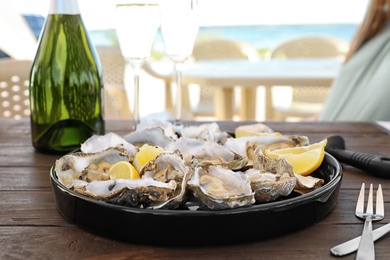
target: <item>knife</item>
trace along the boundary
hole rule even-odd
[[[339,161],[350,165],[360,169],[369,173],[376,176],[384,178],[390,178],[390,158],[368,153],[358,152],[347,150],[345,146],[345,142],[343,138],[339,135],[336,135],[327,137],[328,142],[324,150],[332,155]]]
[[[331,253],[336,256],[343,256],[351,253],[357,250],[360,242],[361,236],[355,238],[336,246],[330,249]],[[387,224],[374,230],[373,233],[373,240],[375,241],[377,240],[389,232],[390,232],[390,223]]]

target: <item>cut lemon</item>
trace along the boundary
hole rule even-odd
[[[282,135],[278,132],[272,132],[272,129],[271,129],[267,126],[261,123],[256,123],[258,124],[244,125],[240,126],[235,129],[235,137],[237,138],[245,136],[264,136],[269,135],[278,136]]]
[[[154,146],[146,144],[144,144],[139,150],[137,153],[133,162],[134,166],[138,171],[139,172],[141,171],[142,167],[152,160],[153,160],[160,154],[165,150],[159,146]]]
[[[111,180],[122,179],[136,179],[140,178],[138,171],[135,168],[132,164],[126,161],[120,161],[110,166],[109,175]]]
[[[327,143],[327,139],[325,139],[320,142],[307,146],[281,149],[272,151],[264,150],[264,154],[272,158],[276,159],[285,158],[293,167],[295,173],[302,175],[307,175],[315,171],[321,164],[324,158],[325,153],[324,150]]]

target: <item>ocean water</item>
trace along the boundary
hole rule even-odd
[[[238,40],[250,43],[259,49],[267,49],[272,48],[286,40],[303,36],[314,35],[322,35],[336,37],[349,42],[352,38],[358,26],[357,24],[316,24],[290,25],[257,25],[235,26],[223,26],[201,27],[198,34],[198,39],[203,39],[215,37]],[[105,31],[91,31],[90,34],[93,42],[97,45],[118,45],[114,30],[107,30]],[[158,33],[155,40],[154,49],[157,50],[163,50],[163,44],[161,35]]]

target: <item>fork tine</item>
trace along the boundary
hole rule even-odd
[[[365,194],[364,196],[365,190],[365,183],[362,183],[362,184],[358,199],[356,206],[356,214],[363,214],[364,212],[364,198]]]
[[[370,184],[369,193],[367,207],[366,214],[371,214],[375,213],[373,211],[373,184]]]
[[[384,207],[383,196],[381,184],[380,183],[376,194],[376,209],[375,214],[382,216],[384,216]]]

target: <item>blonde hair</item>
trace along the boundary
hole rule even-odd
[[[359,48],[366,42],[372,38],[384,27],[390,16],[390,0],[371,0],[366,12],[365,18],[360,26],[351,42],[350,48],[345,60],[347,62]]]

